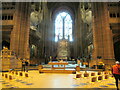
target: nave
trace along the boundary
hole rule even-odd
[[[2,83],[2,88],[27,88],[25,89],[30,88],[82,88],[80,89],[84,88],[86,90],[91,90],[89,89],[95,90],[99,89],[99,90],[103,89],[101,90],[108,90],[106,89],[112,90],[116,90],[115,84],[115,80],[114,79],[109,73],[103,73],[102,71],[100,75],[98,75],[98,71],[88,71],[86,72],[90,74],[88,75],[90,76],[86,77],[84,75],[85,71],[78,72],[75,74],[64,74],[58,73],[60,74],[56,73],[39,73],[38,70],[32,70],[30,71],[26,73],[27,72],[22,72],[22,76],[21,73],[20,75],[21,71],[17,71],[17,74],[16,71],[8,72],[6,72],[0,73],[2,77],[0,80],[1,85]],[[93,79],[91,78],[96,77],[98,78],[94,81],[91,80]],[[91,73],[95,73],[95,76],[93,76],[90,75]],[[83,75],[80,77],[78,76],[77,78],[78,73],[79,74]],[[105,80],[105,75],[109,75],[108,76]],[[98,79],[99,76],[103,76],[102,77],[100,80],[100,78]],[[7,78],[6,76],[7,74]],[[11,79],[10,77],[11,75]],[[120,83],[119,84],[120,86]]]

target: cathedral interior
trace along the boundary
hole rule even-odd
[[[18,87],[27,88],[51,88],[74,88],[78,87],[82,88],[86,87],[91,88],[90,86],[91,84],[95,85],[112,82],[115,80],[111,77],[107,80],[104,80],[100,82],[92,83],[87,82],[93,77],[87,78],[83,78],[87,80],[80,79],[86,85],[78,85],[79,79],[72,79],[78,74],[74,74],[70,76],[67,74],[47,74],[46,72],[50,72],[46,70],[46,71],[43,70],[45,76],[41,76],[44,74],[38,74],[37,72],[39,67],[39,73],[41,73],[41,68],[51,68],[49,62],[58,62],[62,60],[63,62],[67,62],[66,67],[74,69],[79,62],[82,75],[86,68],[90,70],[88,72],[92,73],[101,69],[101,64],[106,66],[105,70],[110,70],[110,67],[115,64],[115,61],[120,61],[120,2],[47,2],[2,2],[0,6],[0,12],[1,16],[0,23],[1,28],[0,29],[1,34],[0,45],[1,45],[0,50],[0,59],[1,57],[0,63],[2,67],[0,71],[9,71],[4,73],[0,73],[4,78],[0,80],[5,80],[5,82],[8,82],[6,78],[9,74],[13,77],[18,79],[25,80],[25,82],[30,81],[28,86],[26,85],[19,84],[13,80],[11,82],[14,86]],[[31,69],[25,76],[29,73],[29,78],[22,77],[13,75],[13,73],[18,71],[19,73],[22,66],[22,62],[23,58],[29,60],[29,69]],[[34,77],[34,73],[38,77],[36,78],[44,80],[42,81],[37,81],[30,77]],[[7,88],[6,84],[2,84],[2,88]],[[115,85],[112,85],[107,88],[115,88]],[[66,78],[67,81],[63,80],[62,82],[61,78]],[[40,83],[44,84],[39,85],[32,82]],[[10,71],[11,69],[15,69],[15,71]],[[51,77],[53,81],[49,81]],[[54,81],[54,85],[50,84]],[[68,71],[71,73],[74,71]],[[46,86],[47,81],[49,83]],[[53,68],[57,71],[54,66]],[[58,80],[59,86],[57,83]],[[68,84],[66,83],[71,82]],[[34,69],[34,71],[31,70]]]

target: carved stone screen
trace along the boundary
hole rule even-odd
[[[58,43],[57,54],[57,58],[60,59],[67,59],[68,56],[69,58],[70,53],[70,49],[68,40],[60,40]]]

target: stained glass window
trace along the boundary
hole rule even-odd
[[[72,21],[71,17],[68,13],[64,12],[60,13],[59,13],[56,18],[55,21],[55,39],[56,43],[59,39],[68,39],[69,41],[73,41],[72,34]]]

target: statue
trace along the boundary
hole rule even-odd
[[[37,30],[37,24],[38,26],[39,22],[40,24],[43,19],[43,10],[41,9],[41,5],[40,3],[39,10],[37,12],[35,9],[35,4],[31,6],[32,10],[31,8],[32,11],[30,15],[30,28],[33,30]]]
[[[88,24],[89,26],[91,24],[92,20],[92,11],[88,8],[90,8],[90,5],[89,5],[87,10],[85,9],[85,5],[83,5],[83,7],[81,9],[81,15],[83,22]]]

